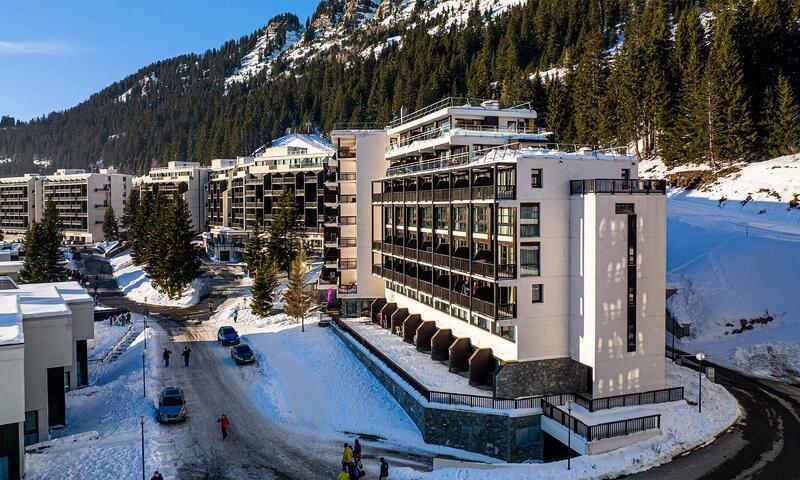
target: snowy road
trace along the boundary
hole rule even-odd
[[[146,308],[155,313],[168,313],[175,321],[161,320],[151,328],[149,348],[161,351],[166,345],[174,354],[170,368],[159,368],[160,386],[177,385],[184,389],[190,418],[183,424],[160,427],[174,430],[174,435],[186,439],[179,443],[182,450],[177,456],[181,462],[176,468],[181,479],[242,479],[247,478],[270,479],[328,479],[337,477],[342,447],[339,440],[321,441],[310,434],[291,431],[267,418],[252,401],[246,390],[245,377],[237,373],[230,360],[228,350],[216,342],[216,326],[202,324],[208,318],[207,299],[190,308],[147,306],[135,303],[122,296],[107,296],[102,303],[141,312]],[[377,457],[384,456],[395,466],[407,466],[419,470],[429,470],[433,461],[430,453],[414,452],[370,442],[365,451],[365,467],[372,472],[377,471]],[[229,267],[214,266],[215,273],[223,280],[217,283],[210,299],[217,307],[237,289],[234,283],[237,274]],[[215,420],[224,412],[231,420],[230,436],[224,443]],[[187,345],[192,349],[191,366],[184,369],[179,353]],[[352,441],[352,434],[340,439]]]

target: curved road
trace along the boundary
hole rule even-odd
[[[211,349],[216,334],[200,324],[208,316],[206,300],[199,305],[185,309],[150,307],[150,311],[168,313],[182,322],[162,325],[180,350],[183,342],[191,342],[194,368],[186,370],[188,378],[180,379],[180,385],[187,385],[187,397],[202,396],[202,415],[210,419],[222,412],[234,412],[231,442],[223,445],[216,441],[219,434],[215,424],[206,421],[198,431],[192,432],[195,454],[184,463],[181,477],[194,479],[217,478],[282,478],[301,479],[334,478],[340,453],[340,444],[320,444],[312,439],[302,439],[267,421],[257,410],[236,382],[230,382],[220,365],[219,352]],[[631,476],[640,480],[665,479],[698,480],[739,479],[800,479],[800,386],[753,378],[720,366],[707,364],[716,368],[716,381],[731,391],[741,404],[744,414],[734,426],[709,445],[677,458],[668,464]],[[424,469],[430,469],[431,457],[370,446],[368,459],[383,455],[394,457],[394,462]],[[94,260],[90,257],[85,262],[88,271],[100,274],[100,295],[118,295],[106,263]],[[213,266],[220,278],[210,299],[218,306],[231,291],[234,275],[224,267]],[[142,311],[145,307],[120,296],[104,297],[104,303]],[[238,418],[253,419],[241,431],[237,425]],[[234,458],[237,465],[220,464],[220,458]],[[184,375],[174,368],[169,374]]]
[[[179,479],[291,479],[296,480],[336,478],[340,467],[342,442],[305,437],[268,420],[251,400],[241,379],[232,377],[227,350],[219,347],[216,341],[216,327],[202,324],[209,317],[208,304],[209,299],[217,306],[236,290],[236,273],[222,266],[212,266],[217,276],[211,296],[194,307],[180,308],[149,306],[136,303],[119,294],[107,263],[88,256],[83,260],[86,270],[99,285],[98,292],[106,305],[126,308],[138,312],[167,313],[174,320],[161,320],[149,330],[150,348],[157,352],[167,345],[173,353],[173,365],[169,368],[160,368],[158,382],[162,386],[173,384],[181,386],[185,391],[190,418],[187,422],[169,427],[175,435],[185,439],[181,444],[187,446],[180,452]],[[378,457],[385,456],[393,466],[407,466],[420,470],[431,470],[432,454],[361,439],[364,444],[364,466],[370,474],[378,471]],[[224,443],[215,420],[223,413],[227,414],[231,420],[230,436]],[[183,368],[179,353],[187,345],[192,349],[191,368]],[[341,438],[351,440],[356,435],[342,433]]]

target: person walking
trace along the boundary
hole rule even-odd
[[[151,480],[164,480],[164,477],[157,471],[155,471],[151,478]]]
[[[389,466],[387,462],[384,457],[380,457],[379,462],[380,460],[380,465],[379,480],[387,480],[389,475]]]
[[[344,443],[344,449],[342,459],[342,467],[346,472],[349,465],[351,465],[353,461],[353,451],[348,443]]]
[[[218,424],[219,422],[221,429],[223,442],[227,437],[228,435],[228,430],[230,426],[230,422],[228,418],[224,413],[217,421]]]
[[[361,460],[362,452],[362,448],[359,439],[356,439],[354,443],[353,452],[355,463],[357,463]]]
[[[164,367],[169,367],[169,364],[171,353],[170,349],[164,348],[164,350],[162,356],[164,363]]]
[[[208,307],[209,314],[213,314],[214,306],[214,305],[212,300],[209,300]]]
[[[184,367],[188,367],[189,365],[189,360],[191,352],[191,349],[188,348],[188,345],[187,348],[186,346],[181,354],[183,356],[184,362]]]

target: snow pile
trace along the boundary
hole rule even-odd
[[[347,322],[353,329],[373,345],[380,345],[380,350],[397,364],[432,391],[439,391],[477,395],[491,395],[491,391],[485,391],[469,385],[468,379],[450,371],[443,363],[431,360],[430,354],[420,352],[412,345],[403,341],[402,338],[375,324],[367,318]]]
[[[140,266],[134,265],[129,250],[116,256],[110,261],[114,276],[118,284],[119,289],[131,300],[141,303],[153,305],[181,307],[187,307],[197,304],[203,296],[210,292],[211,288],[210,281],[204,277],[200,277],[194,280],[191,285],[184,293],[181,298],[174,300],[169,299],[167,295],[157,291],[152,285],[150,280]]]
[[[544,480],[609,478],[637,473],[671,461],[675,456],[708,443],[732,425],[739,418],[741,411],[734,397],[721,386],[704,379],[703,386],[703,414],[698,413],[697,407],[684,402],[674,402],[666,404],[616,409],[605,411],[601,415],[617,415],[624,412],[631,416],[660,413],[662,434],[630,446],[599,455],[572,458],[570,471],[566,471],[566,461],[543,464],[505,464],[493,466],[492,470],[478,469],[445,469],[423,474],[404,468],[392,470],[392,478],[403,479],[445,480],[466,480],[491,478],[495,480],[528,480],[532,478]],[[667,362],[667,383],[669,387],[684,386],[686,399],[694,404],[698,398],[698,376],[696,372]]]

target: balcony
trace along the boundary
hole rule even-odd
[[[357,292],[357,285],[356,283],[353,283],[349,284],[345,284],[339,285],[338,291],[340,294],[347,295],[356,294]]]
[[[429,294],[429,295],[433,293],[433,287],[431,283],[420,279],[418,283],[418,290],[425,293]]]
[[[455,304],[468,309],[470,308],[470,296],[466,295],[453,291],[451,291],[450,301]]]
[[[471,190],[471,196],[473,200],[489,200],[494,199],[494,186],[488,185],[490,186],[473,186]]]
[[[344,258],[339,260],[339,269],[342,270],[355,270],[357,267],[357,260],[354,258],[348,258],[346,259]]]
[[[340,159],[352,159],[356,158],[356,149],[354,148],[344,147],[340,147],[338,151],[337,157]]]
[[[329,227],[334,227],[338,225],[339,221],[338,217],[336,216],[325,216],[324,221],[324,226]]]
[[[516,185],[498,185],[497,190],[497,200],[512,200],[516,199]]]
[[[414,259],[418,258],[417,257],[417,250],[414,248],[404,247],[402,253],[405,258]]]
[[[379,203],[383,202],[383,200],[384,194],[380,193],[373,193],[372,196],[372,203]]]
[[[447,189],[438,189],[433,191],[433,202],[450,202],[450,191]]]
[[[372,273],[375,275],[382,276],[382,269],[381,265],[377,265],[373,264],[372,269]]]
[[[405,202],[410,202],[412,203],[417,201],[417,192],[415,191],[406,191],[404,192],[403,193],[403,198]]]
[[[512,279],[516,278],[516,264],[501,264],[497,266],[497,277],[501,279]]]
[[[451,265],[452,269],[461,271],[466,273],[470,272],[470,263],[469,259],[462,258],[453,256],[455,257],[451,257]]]
[[[469,187],[463,187],[459,188],[453,188],[451,191],[451,200],[456,201],[464,200],[468,200],[471,198],[470,189]]]
[[[478,275],[490,278],[494,278],[495,274],[495,268],[494,264],[487,262],[477,261],[472,262],[472,273]]]
[[[449,301],[451,292],[449,288],[444,287],[434,284],[433,287],[433,292],[434,296],[443,300]]]
[[[434,253],[433,256],[433,264],[437,266],[448,267],[450,267],[450,258],[449,256],[444,254]]]
[[[432,253],[428,250],[419,250],[418,253],[418,261],[426,263],[431,264],[432,260]]]
[[[612,179],[588,179],[586,180],[574,180],[570,181],[570,190],[571,194],[601,193],[608,194],[631,194],[635,193],[654,194],[666,194],[666,181],[662,180],[634,180]]]
[[[478,298],[472,297],[472,310],[480,314],[493,318],[495,317],[495,311],[493,303]]]
[[[377,252],[381,251],[381,247],[382,243],[381,241],[373,241],[372,244],[372,250],[375,252]]]
[[[420,189],[418,198],[419,202],[431,202],[433,198],[433,191],[431,190],[421,190]]]
[[[507,319],[516,318],[516,303],[503,303],[497,305],[497,319]]]
[[[324,246],[327,248],[336,248],[338,245],[338,239],[337,235],[333,234],[330,234],[325,236],[324,241]]]

